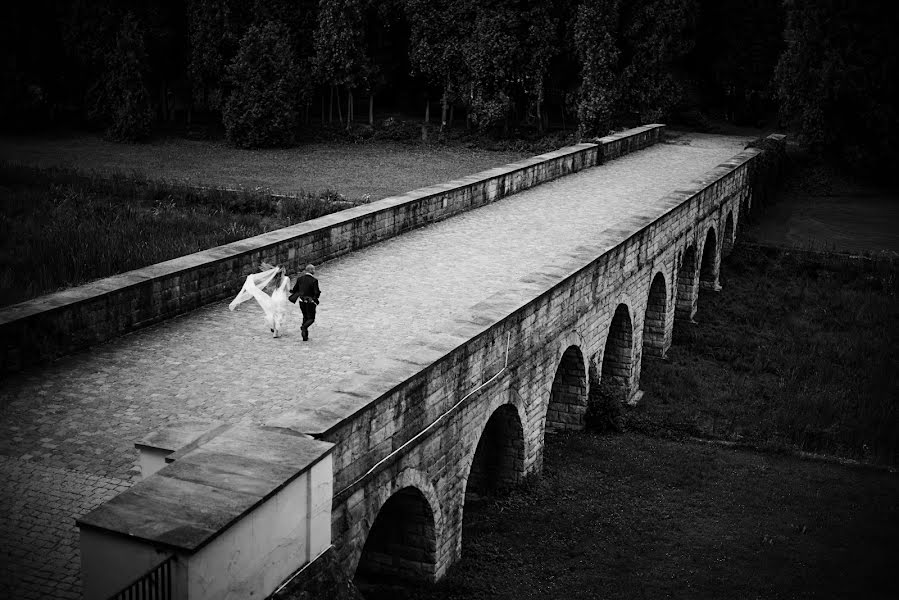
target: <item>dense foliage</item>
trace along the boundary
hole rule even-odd
[[[777,92],[783,110],[809,142],[836,158],[862,170],[871,170],[896,164],[899,160],[899,133],[896,126],[899,121],[899,44],[895,33],[899,27],[899,3],[854,2],[850,3],[833,0],[789,0],[786,4],[788,11],[787,48],[780,59],[776,74]]]
[[[223,109],[223,120],[229,141],[240,147],[283,146],[292,144],[298,123],[297,99],[299,72],[293,58],[289,30],[280,22],[269,22],[259,26],[252,26],[242,38],[237,55],[226,71],[233,86]]]
[[[117,139],[137,139],[162,126],[225,125],[236,143],[247,145],[286,144],[319,119],[323,125],[336,122],[348,129],[398,115],[431,121],[431,109],[439,110],[440,129],[461,125],[484,132],[508,135],[576,127],[582,137],[604,134],[614,127],[714,113],[739,124],[760,125],[779,109],[813,143],[858,165],[875,155],[895,157],[897,53],[897,3],[884,2],[847,3],[836,0],[500,0],[492,2],[433,0],[189,0],[163,4],[137,0],[72,0],[66,4],[37,0],[13,5],[0,28],[4,58],[0,112],[4,127],[27,128],[91,119]],[[256,72],[262,47],[277,54],[278,72],[294,74],[273,80]],[[273,87],[277,93],[248,97],[249,90]],[[256,127],[267,127],[269,132],[247,138]],[[354,108],[360,101],[368,104],[368,112]]]

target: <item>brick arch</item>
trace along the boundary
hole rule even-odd
[[[676,318],[691,319],[695,310],[696,286],[695,288],[696,265],[696,249],[695,244],[690,244],[683,253],[680,259],[680,263],[677,270],[675,312]]]
[[[551,386],[550,395],[545,418],[545,428],[550,430],[583,429],[585,421],[588,394],[586,365],[583,353],[579,345],[570,345],[565,350],[559,360]]]
[[[732,251],[735,240],[735,229],[733,213],[729,211],[726,217],[723,235],[722,238],[722,256],[728,256]]]
[[[504,403],[495,409],[481,431],[475,450],[467,461],[465,487],[466,504],[473,498],[490,495],[507,490],[522,480],[525,469],[525,450],[524,431],[518,408],[514,404]]]
[[[717,284],[718,276],[719,261],[716,232],[714,227],[710,227],[706,236],[702,251],[702,258],[700,266],[700,284],[706,287],[713,287]]]
[[[656,358],[663,358],[665,350],[666,320],[667,310],[667,290],[664,274],[658,271],[652,281],[648,294],[643,324],[642,351],[643,356],[648,356]]]
[[[425,474],[413,469],[405,469],[376,491],[375,497],[367,502],[368,517],[364,523],[365,531],[360,532],[359,539],[365,539],[364,544],[355,550],[352,560],[354,578],[361,586],[368,582],[403,580],[415,582],[436,582],[439,570],[437,552],[443,540],[443,518],[437,493]]]
[[[606,339],[602,360],[602,365],[600,375],[600,384],[603,389],[603,393],[611,394],[618,399],[624,401],[630,397],[634,367],[633,338],[633,327],[628,304],[621,303],[617,307],[613,316]]]

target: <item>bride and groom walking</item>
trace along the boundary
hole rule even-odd
[[[315,276],[315,266],[308,263],[288,294],[287,289],[290,285],[290,280],[282,267],[274,267],[262,262],[263,272],[249,275],[237,297],[229,305],[229,309],[233,311],[238,305],[251,298],[255,298],[265,312],[264,319],[275,338],[280,337],[290,303],[299,305],[303,316],[301,330],[303,342],[309,340],[309,327],[314,323],[316,316],[316,308],[319,303],[320,291],[318,280]],[[263,290],[279,273],[284,273],[280,284],[269,297]]]

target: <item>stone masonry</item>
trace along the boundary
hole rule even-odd
[[[150,432],[184,421],[244,422],[290,428],[336,443],[332,534],[336,558],[351,576],[358,566],[399,569],[410,578],[437,579],[460,555],[465,492],[490,492],[476,481],[468,491],[471,468],[510,483],[541,467],[543,431],[549,411],[579,414],[602,372],[606,341],[616,310],[630,327],[630,360],[620,366],[629,391],[638,382],[648,303],[653,315],[664,314],[662,352],[668,345],[678,297],[690,294],[693,308],[699,281],[698,261],[710,229],[716,230],[715,262],[721,259],[722,229],[729,220],[736,227],[752,196],[757,150],[748,150],[717,166],[740,150],[743,141],[694,136],[685,144],[659,145],[535,188],[326,263],[321,269],[323,304],[309,344],[300,343],[295,331],[274,341],[253,308],[232,313],[220,302],[36,369],[7,377],[0,388],[0,475],[9,492],[1,498],[6,555],[0,566],[0,590],[16,597],[78,597],[77,552],[49,570],[37,567],[42,550],[32,544],[41,535],[73,528],[73,520],[134,480],[137,474],[133,443]],[[370,531],[392,497],[397,499],[383,518],[399,527],[401,544],[375,536],[372,548],[364,552]],[[63,479],[71,482],[71,510],[57,509],[51,495]],[[565,379],[566,410],[551,405],[557,372]],[[654,281],[664,281],[664,307],[650,289]],[[16,502],[31,487],[36,490],[26,506]],[[46,477],[26,479],[17,473],[44,472]],[[693,247],[693,262],[682,260],[687,247]],[[62,554],[73,551],[70,543],[58,546]],[[478,446],[490,450],[476,459]]]
[[[435,537],[425,547],[437,549],[423,558],[418,550],[406,576],[437,580],[461,555],[465,494],[486,426],[497,411],[514,411],[514,417],[505,419],[521,428],[507,435],[523,439],[523,460],[516,461],[513,454],[490,458],[511,471],[497,476],[513,480],[540,469],[546,421],[570,410],[572,392],[581,395],[580,403],[586,407],[588,387],[578,388],[570,372],[577,359],[559,369],[564,355],[586,357],[588,372],[600,372],[629,399],[637,389],[644,339],[656,339],[656,353],[664,354],[670,341],[674,306],[685,307],[680,318],[691,319],[695,311],[700,272],[693,257],[697,254],[711,257],[710,283],[716,285],[722,246],[715,232],[740,218],[739,207],[748,202],[753,188],[752,167],[761,151],[750,148],[712,170],[699,180],[672,193],[650,211],[630,216],[623,224],[598,231],[594,241],[566,254],[568,260],[536,276],[527,277],[473,306],[447,330],[436,331],[411,359],[377,361],[367,376],[355,377],[324,397],[326,410],[295,410],[271,422],[335,442],[335,503],[332,511],[334,544],[347,572],[372,568],[372,559],[383,563],[384,557],[364,551],[373,527],[379,527],[381,506],[400,493],[406,506],[434,516],[426,531]],[[661,334],[642,335],[648,311],[657,328],[660,313],[665,316]],[[661,295],[657,288],[650,301],[652,283],[669,281]],[[389,383],[410,374],[399,387]],[[555,383],[561,369],[564,385]]]

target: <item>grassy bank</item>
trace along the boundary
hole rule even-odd
[[[463,558],[438,585],[417,589],[390,588],[367,594],[366,599],[466,599],[807,598],[896,598],[899,586],[894,567],[899,558],[895,541],[899,533],[899,479],[894,475],[800,460],[790,457],[741,451],[647,437],[639,434],[605,435],[582,433],[548,439],[543,477],[531,480],[509,496],[464,511]]]
[[[788,448],[889,464],[899,464],[899,353],[895,352],[899,342],[899,267],[887,260],[873,260],[852,264],[817,260],[814,255],[739,245],[721,268],[723,289],[720,293],[701,291],[696,325],[677,326],[667,361],[644,361],[641,386],[647,392],[640,405],[629,413],[629,426],[649,433],[682,434],[739,441],[763,447]]]
[[[334,193],[300,193],[291,198],[277,198],[265,190],[247,190],[236,193],[217,189],[200,190],[183,184],[152,180],[142,176],[116,173],[108,177],[57,168],[41,169],[9,163],[0,163],[0,306],[19,302],[39,295],[192,253],[341,210],[352,204]]]

